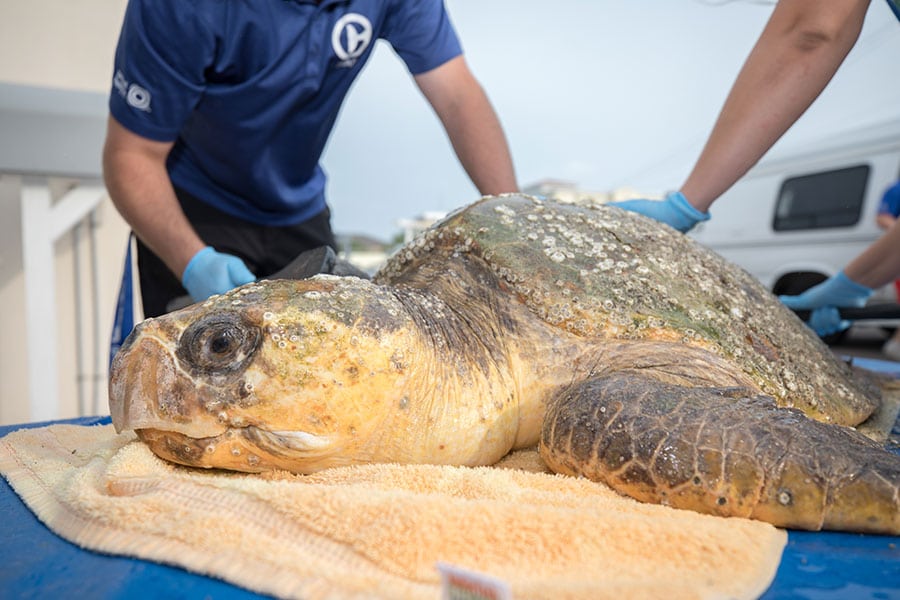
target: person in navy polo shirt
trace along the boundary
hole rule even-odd
[[[169,301],[188,293],[196,302],[275,272],[304,250],[335,243],[324,193],[325,176],[318,162],[346,93],[380,38],[390,43],[441,120],[460,161],[481,194],[517,191],[510,152],[498,119],[480,85],[467,67],[459,42],[441,0],[195,0],[129,0],[117,48],[109,105],[110,115],[103,159],[105,181],[113,202],[138,237],[138,264],[145,317],[163,314]]]

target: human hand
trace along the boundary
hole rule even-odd
[[[810,288],[801,294],[793,296],[779,296],[780,300],[790,309],[812,310],[808,324],[820,336],[830,335],[845,330],[851,325],[850,321],[841,320],[837,307],[862,307],[873,293],[872,289],[857,283],[850,279],[841,271],[830,278]]]
[[[182,284],[196,303],[213,295],[220,294],[239,286],[256,280],[255,276],[251,273],[242,260],[236,256],[215,251],[212,247],[207,246],[194,255],[188,264],[182,276]]]
[[[690,204],[681,192],[671,192],[662,200],[635,199],[608,203],[610,205],[641,214],[667,224],[681,232],[686,233],[699,223],[710,219],[710,214],[698,210]]]

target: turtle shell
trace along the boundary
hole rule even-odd
[[[490,284],[499,293],[527,306],[533,316],[551,326],[560,335],[576,336],[588,344],[616,340],[672,342],[674,353],[680,344],[702,348],[732,362],[780,405],[795,407],[817,420],[854,425],[867,418],[878,401],[854,380],[849,366],[839,359],[788,309],[753,276],[687,236],[643,216],[613,207],[585,202],[568,204],[518,194],[486,198],[448,216],[392,257],[375,278],[375,282],[401,286],[408,274],[432,273],[431,290],[440,295],[440,274],[451,260],[482,264],[495,276]],[[540,344],[547,340],[520,340],[519,343]]]

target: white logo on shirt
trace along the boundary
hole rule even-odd
[[[151,95],[150,92],[141,86],[133,83],[129,83],[121,71],[117,70],[114,75],[113,86],[116,90],[126,101],[130,106],[143,111],[150,112]]]
[[[366,17],[357,13],[349,13],[340,18],[335,24],[332,33],[332,44],[335,54],[342,61],[337,65],[343,67],[351,67],[370,45],[372,38],[372,25]]]

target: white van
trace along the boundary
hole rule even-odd
[[[884,232],[876,225],[876,216],[883,192],[900,178],[900,124],[900,120],[826,139],[800,151],[784,152],[762,160],[713,205],[711,220],[696,227],[689,235],[750,272],[776,294],[796,294],[838,272]],[[876,291],[869,303],[896,302],[898,297],[892,284]],[[897,322],[860,321],[859,325],[897,326]]]

